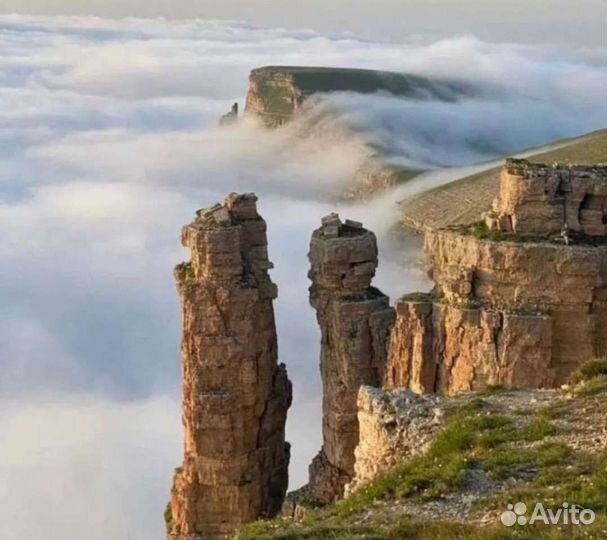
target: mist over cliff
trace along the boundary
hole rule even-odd
[[[398,163],[434,168],[446,165],[465,165],[607,125],[604,90],[607,79],[593,52],[583,56],[547,48],[485,43],[472,37],[459,37],[428,45],[371,43],[348,35],[256,28],[243,23],[0,16],[0,222],[5,240],[0,244],[0,338],[4,345],[0,373],[0,427],[8,444],[0,445],[0,517],[16,540],[85,540],[160,537],[171,469],[180,453],[178,337],[179,315],[171,268],[185,257],[178,240],[180,230],[196,209],[220,201],[229,191],[257,191],[260,211],[269,224],[270,257],[277,266],[272,275],[279,288],[277,308],[280,360],[287,363],[296,391],[290,419],[293,488],[304,481],[308,462],[319,445],[318,331],[307,298],[307,243],[321,216],[338,208],[344,217],[359,218],[379,234],[381,255],[377,285],[391,296],[426,287],[425,276],[390,232],[396,213],[396,198],[456,177],[458,172],[441,170],[368,204],[348,205],[333,202],[376,146]],[[313,102],[303,116],[281,130],[265,131],[253,120],[221,129],[216,121],[234,101],[243,101],[250,68],[271,63],[357,67],[403,71],[464,81],[480,89],[477,96],[455,102],[413,102],[388,96],[333,95]]]

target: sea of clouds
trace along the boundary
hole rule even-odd
[[[313,310],[307,304],[307,243],[322,215],[337,209],[344,216],[362,220],[379,235],[381,258],[377,284],[392,297],[429,286],[419,263],[418,243],[393,235],[398,200],[476,169],[455,169],[606,126],[605,90],[607,77],[596,50],[582,56],[548,48],[485,43],[467,35],[427,45],[372,42],[347,35],[259,28],[244,23],[19,16],[0,16],[0,299],[0,519],[3,538],[14,540],[149,540],[163,536],[162,511],[168,499],[172,470],[181,460],[179,365],[179,308],[171,273],[174,265],[188,256],[179,245],[179,228],[191,220],[196,209],[213,204],[232,191],[255,191],[260,197],[259,208],[269,224],[270,255],[277,268],[271,273],[280,290],[276,306],[281,361],[286,363],[295,386],[295,400],[288,429],[293,448],[292,488],[305,482],[307,464],[320,445],[319,337]],[[475,97],[452,103],[414,102],[387,96],[333,95],[319,101],[301,119],[278,131],[265,131],[251,119],[231,127],[217,128],[217,120],[236,101],[243,102],[249,70],[267,64],[318,65],[390,69],[474,84]],[[393,162],[431,170],[415,181],[364,205],[335,202],[374,148],[382,148]]]

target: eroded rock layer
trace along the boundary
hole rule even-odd
[[[495,385],[538,388],[562,385],[581,363],[606,353],[607,329],[607,247],[566,246],[487,241],[447,231],[426,234],[426,249],[431,258],[437,294],[424,298],[420,296],[405,297],[396,304],[397,321],[391,337],[389,364],[386,370],[386,384],[395,387],[409,386],[415,391],[452,393]]]
[[[278,291],[267,274],[271,264],[268,259],[265,221],[257,214],[255,194],[231,194],[222,205],[199,211],[195,220],[182,230],[182,243],[191,250],[191,261],[177,266],[175,274],[182,303],[183,334],[182,338],[183,420],[185,435],[185,453],[182,467],[176,470],[167,517],[168,537],[172,540],[213,540],[226,537],[241,525],[262,517],[272,517],[280,511],[288,483],[289,446],[285,441],[285,424],[292,393],[285,366],[277,364],[277,344],[273,306]]]
[[[394,320],[394,313],[386,296],[370,285],[376,270],[378,253],[375,234],[363,228],[361,224],[347,220],[343,224],[336,214],[323,218],[322,227],[314,232],[311,241],[309,257],[311,265],[309,276],[312,281],[309,301],[316,310],[321,332],[321,372],[323,384],[323,447],[310,467],[310,493],[315,500],[326,503],[342,496],[346,485],[350,482],[354,473],[354,450],[360,438],[357,417],[357,395],[361,385],[377,385],[381,383],[386,357],[386,345],[390,328]]]
[[[501,172],[500,191],[487,218],[489,229],[524,234],[552,234],[561,232],[564,228],[569,231],[592,237],[603,237],[607,235],[607,166],[569,166],[540,164],[518,159],[509,159]]]
[[[601,168],[549,167],[511,160],[504,169],[501,179],[501,193],[494,203],[494,209],[512,208],[512,212],[488,216],[488,224],[501,230],[495,235],[477,235],[474,230],[429,230],[425,236],[425,250],[429,258],[436,287],[431,295],[408,295],[396,303],[397,320],[390,341],[390,353],[384,381],[390,387],[408,387],[417,392],[438,392],[450,394],[497,385],[533,388],[553,387],[563,384],[583,362],[607,354],[607,244],[599,226],[602,207],[591,215],[582,207],[576,207],[575,219],[567,221],[565,209],[574,198],[578,202],[601,196],[607,184]],[[558,243],[552,234],[560,231],[563,237]],[[569,231],[578,233],[571,239]]]
[[[347,492],[352,493],[404,461],[425,453],[443,422],[445,417],[446,401],[437,395],[418,395],[407,389],[390,391],[366,386],[359,389],[358,400],[358,419],[360,428],[360,441],[355,451],[356,458],[354,479],[347,487]]]

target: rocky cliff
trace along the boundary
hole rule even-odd
[[[257,213],[255,196],[232,194],[220,205],[199,211],[195,220],[183,229],[182,243],[191,250],[191,261],[177,266],[175,275],[182,304],[183,335],[181,348],[183,387],[183,419],[185,443],[183,464],[175,473],[167,519],[168,537],[172,540],[211,540],[223,538],[240,526],[261,517],[272,517],[280,510],[288,483],[289,446],[285,441],[285,420],[291,401],[291,387],[284,365],[277,365],[277,344],[273,306],[278,291],[267,274],[271,264],[268,259],[265,221]]]
[[[502,171],[499,196],[494,201],[492,211],[488,214],[486,223],[491,230],[524,234],[547,235],[560,233],[564,228],[571,233],[575,233],[589,237],[607,237],[607,167],[549,165],[517,159],[508,159]]]
[[[269,66],[255,69],[251,72],[249,89],[246,101],[246,112],[258,115],[268,127],[276,127],[285,123],[303,104],[306,99],[315,94],[338,92],[353,92],[367,94],[378,92],[383,92],[412,99],[433,99],[441,101],[454,101],[471,94],[472,90],[469,86],[459,83],[433,79],[398,73],[359,69],[285,66]]]
[[[310,495],[315,501],[326,503],[341,497],[354,472],[354,450],[359,441],[357,414],[357,397],[360,385],[380,385],[386,357],[387,336],[394,319],[394,313],[386,296],[370,285],[376,270],[378,253],[375,235],[359,223],[347,220],[343,224],[337,215],[333,214],[322,219],[322,227],[313,232],[310,247],[310,301],[317,313],[317,318],[321,331],[321,372],[323,384],[323,447],[310,467]]]
[[[510,489],[503,479],[487,474],[497,461],[486,453],[495,444],[510,453],[555,433],[539,409],[535,421],[503,419],[505,410],[536,405],[539,399],[552,406],[561,399],[556,392],[536,390],[558,387],[581,374],[596,381],[573,391],[590,396],[607,392],[607,364],[598,360],[584,372],[588,359],[607,356],[607,232],[598,225],[606,220],[603,202],[607,167],[559,167],[509,160],[502,172],[499,194],[484,222],[452,228],[426,230],[424,245],[435,286],[432,292],[406,295],[391,308],[387,297],[371,285],[377,267],[378,249],[375,235],[358,223],[330,214],[312,235],[309,254],[310,302],[316,312],[321,334],[321,373],[323,385],[323,446],[311,464],[309,484],[286,501],[282,516],[311,521],[362,512],[377,493],[414,497],[418,492],[441,497],[441,512],[473,515],[472,504],[462,503],[458,492],[466,493],[468,502]],[[176,471],[167,518],[170,540],[213,540],[225,537],[247,522],[278,515],[287,486],[289,451],[283,432],[292,391],[284,366],[278,366],[273,308],[276,288],[270,280],[265,223],[256,210],[256,196],[231,194],[222,205],[199,211],[195,221],[183,229],[182,240],[192,253],[191,261],[177,267],[176,274],[183,307],[183,358],[185,451],[183,466]],[[561,444],[604,452],[605,429],[582,429],[574,442],[563,436]],[[398,502],[383,516],[400,515],[419,505]],[[421,510],[436,519],[436,507],[421,506]],[[345,495],[350,497],[343,505],[330,506]],[[567,217],[575,206],[578,214],[569,221]],[[486,390],[482,399],[469,393]],[[542,213],[543,220],[533,220],[534,212]],[[583,404],[579,411],[594,414]],[[591,421],[600,422],[600,410]],[[481,526],[488,515],[477,517]]]
[[[452,230],[429,230],[425,236],[425,247],[436,286],[431,295],[414,295],[403,298],[396,304],[397,321],[391,337],[390,352],[385,381],[387,385],[395,387],[407,386],[418,392],[443,392],[448,394],[495,385],[526,387],[551,387],[560,385],[586,360],[607,354],[607,247],[604,236],[583,234],[585,229],[598,233],[596,213],[590,217],[579,207],[570,227],[580,233],[574,238],[555,239],[549,235],[562,230],[564,225],[563,202],[554,203],[554,195],[565,175],[576,199],[585,200],[589,191],[598,197],[606,185],[605,168],[573,169],[552,168],[559,180],[547,173],[545,167],[509,162],[504,169],[499,197],[493,208],[505,208],[508,200],[517,200],[512,213],[488,217],[488,223],[520,225],[525,231],[545,234],[539,237],[517,234],[493,233],[483,224]],[[543,220],[532,220],[529,207],[537,209],[539,204],[546,209]],[[535,173],[511,177],[514,165]],[[560,212],[560,221],[547,219],[552,211]]]
[[[484,214],[491,210],[493,202],[500,193],[500,182],[501,168],[497,167],[469,176],[405,199],[400,204],[401,222],[405,227],[418,231],[468,225],[479,222]],[[556,143],[555,148],[541,152],[526,152],[534,163],[573,163],[587,167],[607,163],[607,130],[602,130],[573,139]]]
[[[607,506],[607,431],[605,421],[607,406],[607,361],[597,361],[586,365],[566,388],[557,390],[533,390],[494,388],[486,392],[461,393],[452,398],[433,395],[421,396],[400,388],[393,391],[362,387],[359,396],[360,445],[356,450],[356,474],[347,498],[325,508],[312,510],[300,521],[279,520],[255,524],[239,533],[238,540],[317,540],[329,538],[355,540],[504,540],[508,538],[525,538],[537,540],[605,539],[606,522],[604,510]],[[510,527],[514,513],[508,511],[517,501],[527,504],[527,519],[531,515],[537,502],[563,515],[566,507],[594,511],[596,520],[560,522],[558,526],[547,521],[519,527]]]
[[[357,404],[359,428],[359,443],[355,450],[355,472],[352,483],[347,486],[347,495],[354,492],[404,461],[420,455],[426,452],[445,418],[446,402],[437,395],[418,395],[407,389],[391,391],[363,385],[359,391]]]

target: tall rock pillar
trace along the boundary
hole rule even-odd
[[[185,442],[183,466],[176,470],[170,503],[166,513],[169,540],[213,540],[226,537],[243,524],[261,517],[274,517],[280,510],[288,484],[289,445],[285,441],[285,424],[292,393],[285,366],[277,364],[277,343],[273,306],[278,290],[270,280],[265,221],[257,214],[255,194],[230,194],[222,205],[199,211],[195,220],[182,230],[182,243],[191,250],[191,261],[177,266],[175,274],[182,303],[183,332],[181,349],[183,386],[183,419]]]
[[[359,440],[359,430],[357,416],[357,395],[361,385],[378,386],[382,380],[389,333],[395,317],[387,296],[370,285],[376,270],[378,254],[376,236],[359,223],[347,220],[343,224],[335,213],[322,219],[322,226],[312,234],[309,257],[311,265],[309,276],[312,282],[310,289],[310,303],[316,310],[321,332],[321,372],[323,384],[323,447],[310,466],[310,496],[318,502],[327,503],[343,496],[345,486],[351,481],[354,473],[354,452]]]

